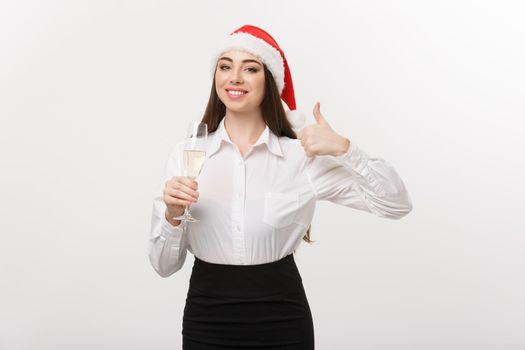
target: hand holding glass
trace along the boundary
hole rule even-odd
[[[189,122],[183,156],[183,176],[187,177],[193,180],[195,180],[201,171],[205,160],[205,153],[207,137],[208,133],[207,128],[207,124],[198,122]],[[191,216],[189,206],[186,206],[183,215],[172,218],[175,220],[194,222],[198,222],[199,220]]]

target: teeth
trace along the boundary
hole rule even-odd
[[[239,95],[237,96],[245,94],[245,92],[239,91],[233,91],[231,90],[227,92],[233,95]]]

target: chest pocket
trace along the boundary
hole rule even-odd
[[[299,194],[293,194],[273,192],[266,192],[264,199],[264,206],[263,221],[267,224],[277,229],[287,226],[295,222],[296,217],[299,206]]]

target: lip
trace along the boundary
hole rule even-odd
[[[248,91],[244,89],[237,88],[231,87],[227,87],[229,88],[225,88],[225,90],[230,91],[230,90],[233,91],[242,91],[247,93]]]
[[[233,88],[226,88],[225,90],[229,98],[237,100],[242,98],[249,93],[247,92],[249,91],[243,90],[245,89]],[[244,93],[240,95],[238,95],[230,94],[229,91],[239,91]]]

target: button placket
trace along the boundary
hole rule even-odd
[[[236,262],[240,264],[245,263],[245,245],[243,229],[244,215],[244,202],[245,180],[245,165],[243,159],[238,159],[234,172],[233,185],[232,212],[232,233],[234,254]]]

